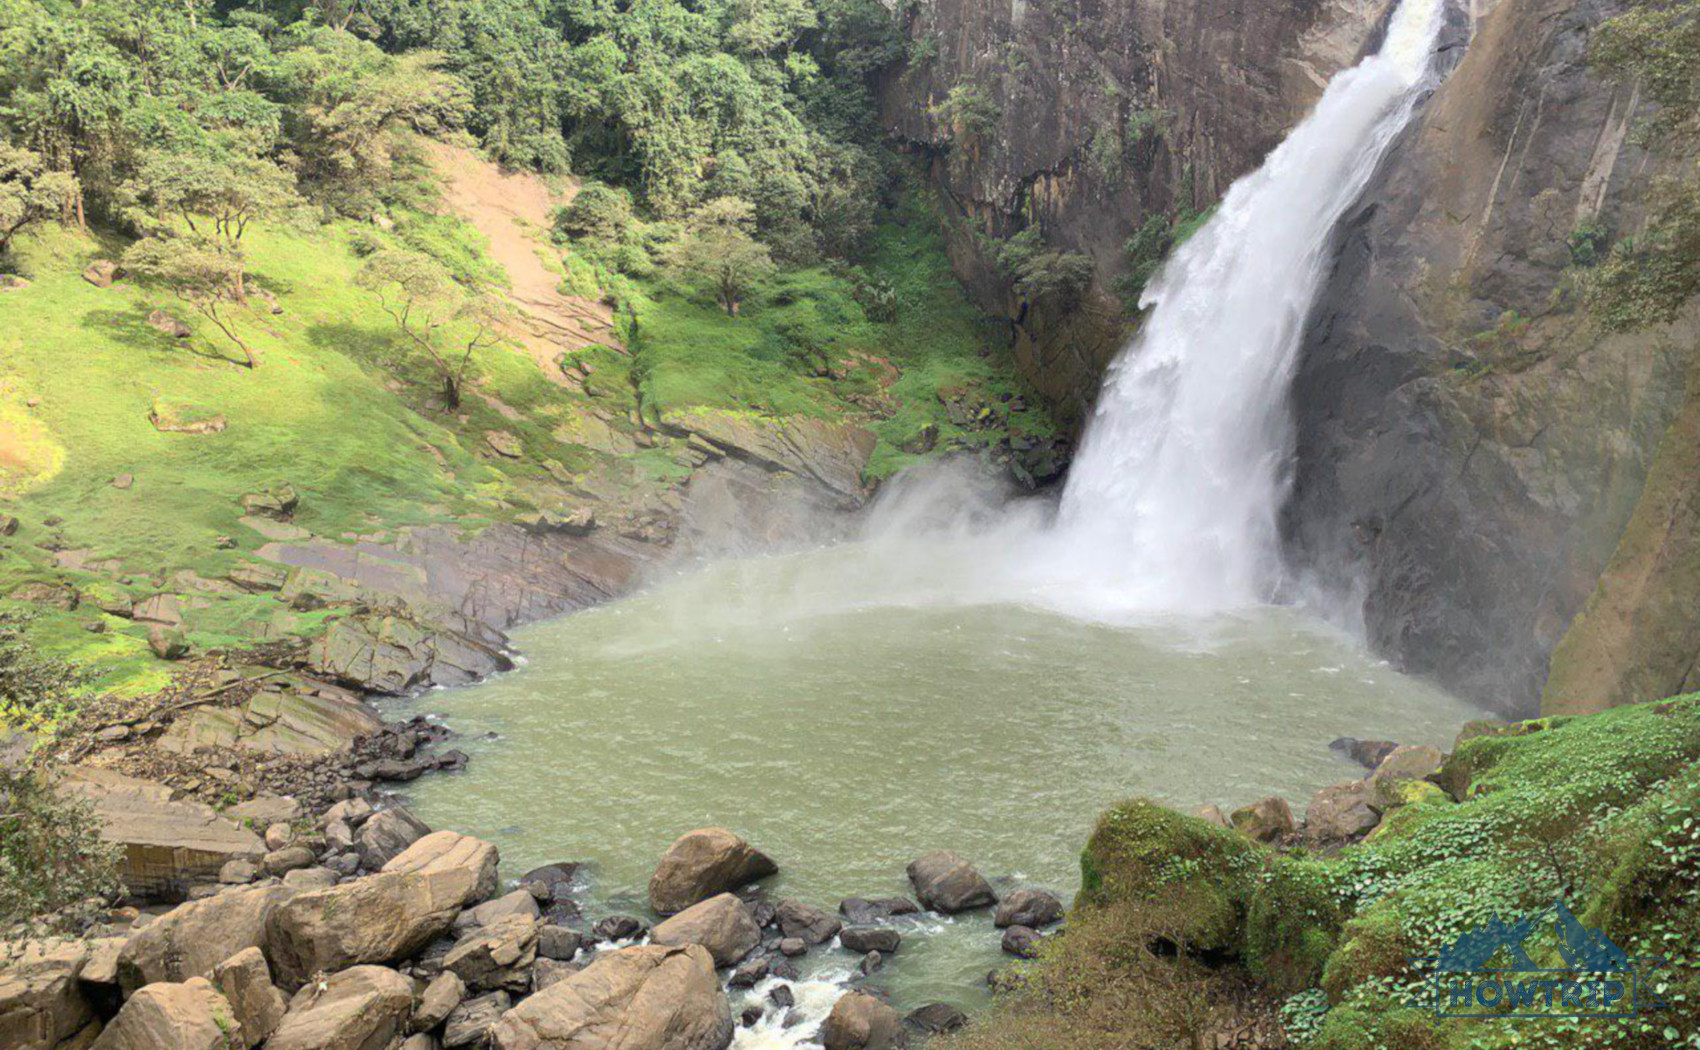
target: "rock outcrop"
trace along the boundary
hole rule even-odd
[[[1630,8],[1621,0],[1504,0],[1452,15],[1446,58],[1464,57],[1417,116],[1339,232],[1339,256],[1311,317],[1293,397],[1298,419],[1298,468],[1286,525],[1292,559],[1360,611],[1372,644],[1404,667],[1511,714],[1532,715],[1545,691],[1548,710],[1565,712],[1682,691],[1694,662],[1692,590],[1679,603],[1680,575],[1652,571],[1687,541],[1685,486],[1649,486],[1655,457],[1692,451],[1691,431],[1677,424],[1700,319],[1692,305],[1676,323],[1613,336],[1592,321],[1575,292],[1572,235],[1585,228],[1633,234],[1646,216],[1646,194],[1669,163],[1638,146],[1633,131],[1649,110],[1636,84],[1609,80],[1589,65],[1589,40],[1603,21]],[[1547,667],[1562,638],[1570,659]]]
[[[293,890],[279,885],[233,888],[208,898],[183,904],[148,924],[125,944],[117,959],[117,977],[128,992],[156,982],[181,982],[192,977],[211,977],[215,967],[248,948],[265,946],[269,923],[277,910],[295,895]]]
[[[1115,0],[1093,5],[990,4],[967,0],[925,0],[911,8],[909,35],[933,56],[888,77],[881,85],[882,120],[924,162],[948,212],[952,264],[981,308],[1008,321],[1019,368],[1052,403],[1077,422],[1095,396],[1102,371],[1122,344],[1125,320],[1114,286],[1127,268],[1126,241],[1149,221],[1163,224],[1213,204],[1234,179],[1254,167],[1317,98],[1328,77],[1357,58],[1390,6],[1385,0],[1222,4],[1168,4]],[[1075,301],[1028,300],[995,259],[999,239],[1035,227],[1049,248],[1085,254],[1097,276],[1092,289]]]
[[[288,1012],[266,1045],[268,1050],[366,1050],[390,1045],[405,1033],[414,998],[412,983],[398,972],[379,966],[356,966],[337,973],[299,993],[290,1004]]]
[[[206,979],[197,977],[182,983],[156,983],[143,988],[130,997],[113,1020],[92,1044],[91,1050],[229,1050],[239,1028],[229,1004]]]
[[[259,837],[204,804],[180,798],[178,792],[164,785],[103,769],[74,766],[59,783],[62,790],[89,799],[102,826],[102,837],[124,847],[119,873],[128,891],[139,896],[182,899],[194,882],[214,882],[221,867],[233,858],[258,857],[266,851]]]

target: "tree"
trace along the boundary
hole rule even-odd
[[[466,373],[475,352],[498,343],[501,312],[491,295],[467,289],[453,279],[446,268],[426,254],[401,250],[384,250],[370,257],[356,276],[356,283],[377,293],[382,307],[409,341],[425,353],[440,378],[446,406],[453,411],[460,406]]]
[[[666,251],[666,261],[669,267],[686,280],[712,285],[718,303],[730,317],[738,316],[743,301],[754,284],[770,274],[775,268],[769,250],[751,235],[755,217],[753,205],[739,199],[722,197],[708,202],[693,214],[682,237]]]
[[[242,366],[252,370],[259,364],[251,348],[232,327],[226,310],[244,302],[238,285],[244,269],[240,251],[204,234],[192,234],[177,236],[160,235],[147,237],[134,244],[124,253],[123,262],[127,269],[166,285],[178,299],[188,304],[222,332],[243,354]]]
[[[37,153],[0,142],[0,258],[7,253],[15,236],[29,225],[54,217],[69,218],[73,213],[74,203],[79,191],[77,181],[70,173],[49,171]]]
[[[180,218],[193,234],[204,234],[217,241],[224,257],[236,266],[231,284],[237,299],[246,301],[246,278],[240,246],[250,223],[257,219],[277,219],[302,203],[294,188],[294,177],[239,136],[225,136],[225,141],[179,150],[153,149],[143,153],[137,175],[125,185],[125,195],[150,221],[142,225],[167,226],[173,218]]]

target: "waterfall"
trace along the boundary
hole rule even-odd
[[[1057,578],[1094,578],[1094,588],[1118,606],[1152,610],[1211,611],[1269,601],[1281,580],[1277,517],[1287,496],[1295,437],[1288,398],[1306,318],[1326,269],[1332,228],[1361,193],[1381,156],[1407,122],[1426,83],[1444,0],[1401,0],[1379,52],[1333,78],[1313,111],[1256,171],[1234,184],[1208,223],[1178,249],[1143,294],[1144,324],[1112,366],[1065,488],[1052,555],[1067,562]]]

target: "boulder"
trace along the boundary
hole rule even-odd
[[[858,971],[864,976],[870,976],[884,967],[884,955],[878,951],[868,951],[858,964]]]
[[[312,867],[317,859],[313,849],[297,845],[280,848],[264,855],[259,864],[261,872],[268,876],[279,877],[295,871]]]
[[[820,1031],[820,1038],[826,1050],[887,1050],[898,1045],[903,1037],[902,1019],[895,1009],[873,996],[859,992],[851,992],[841,997],[835,1004]]]
[[[521,886],[529,889],[538,900],[544,903],[567,899],[575,886],[581,866],[575,862],[560,862],[533,869],[521,877],[519,881]]]
[[[316,971],[333,971],[356,964],[390,962],[411,956],[448,931],[462,907],[488,893],[496,878],[496,849],[489,844],[452,832],[439,832],[426,837],[395,859],[379,874],[345,882],[333,888],[298,894],[275,912],[267,930],[268,953],[284,987],[297,987]]]
[[[852,927],[843,929],[839,935],[841,945],[847,950],[859,953],[877,952],[888,955],[894,953],[900,946],[901,938],[897,931],[883,928],[860,928]]]
[[[323,813],[319,819],[319,826],[326,827],[333,823],[342,823],[353,829],[357,829],[375,813],[374,807],[364,799],[356,797],[336,803]]]
[[[365,868],[375,871],[381,869],[391,860],[400,855],[415,843],[431,833],[431,829],[404,807],[397,807],[376,813],[362,825],[356,840],[356,849]]]
[[[1024,959],[1036,958],[1042,937],[1038,932],[1030,928],[1022,926],[1011,926],[1006,929],[1002,938],[1000,947],[1003,952]]]
[[[179,628],[156,624],[148,629],[147,642],[150,650],[159,660],[174,661],[184,658],[189,653],[189,644],[183,631]]]
[[[127,993],[156,982],[182,982],[190,977],[209,977],[217,966],[246,949],[264,946],[269,924],[278,909],[294,896],[294,891],[276,884],[233,888],[201,900],[186,903],[153,920],[130,938],[117,959],[117,976]]]
[[[118,958],[130,938],[129,932],[119,935],[96,938],[87,942],[88,950],[88,960],[79,977],[82,984],[109,987],[117,990],[120,984],[118,977]],[[0,970],[4,970],[5,964],[0,961]]]
[[[456,973],[446,971],[439,974],[427,985],[414,1010],[409,1025],[409,1031],[417,1033],[431,1031],[442,1025],[466,997],[466,984]]]
[[[648,930],[642,921],[632,916],[612,915],[597,921],[591,928],[592,936],[599,941],[614,942],[636,938],[641,936]]]
[[[254,1047],[272,1034],[285,1014],[289,1003],[272,982],[269,967],[261,951],[256,946],[244,949],[213,968],[211,982],[224,997],[240,1027],[238,1034],[242,1047]]]
[[[490,1032],[501,1018],[509,1011],[511,1000],[507,992],[497,991],[490,994],[466,1000],[452,1011],[445,1025],[443,1040],[444,1050],[456,1050],[467,1047],[483,1048],[489,1045]]]
[[[1398,746],[1393,742],[1382,740],[1360,740],[1355,738],[1343,737],[1332,741],[1329,746],[1333,750],[1339,751],[1367,769],[1373,770],[1382,760]]]
[[[124,276],[124,271],[118,263],[105,259],[96,259],[87,266],[81,275],[84,281],[98,288],[109,288]]]
[[[173,339],[181,340],[187,339],[193,334],[191,328],[186,323],[163,309],[153,309],[146,319],[149,326]]]
[[[665,946],[700,945],[707,950],[718,967],[730,967],[747,955],[760,943],[761,934],[748,906],[731,893],[724,893],[685,909],[655,926],[651,934],[652,943]]]
[[[309,867],[289,871],[283,875],[282,882],[285,887],[300,891],[318,890],[333,887],[341,880],[336,871],[323,867]]]
[[[1271,842],[1290,836],[1296,828],[1288,803],[1280,797],[1268,797],[1233,811],[1229,819],[1235,829],[1259,842]]]
[[[942,1034],[959,1030],[966,1026],[968,1019],[964,1011],[953,1005],[945,1003],[931,1003],[914,1010],[904,1018],[905,1023],[926,1035]]]
[[[292,825],[306,816],[306,811],[299,801],[291,796],[262,795],[230,807],[226,812],[231,818],[266,825],[281,823]]]
[[[806,954],[809,946],[807,942],[799,937],[786,937],[779,940],[777,946],[780,953],[789,958],[795,958]]]
[[[822,910],[795,900],[787,898],[780,901],[776,913],[783,937],[800,939],[810,946],[826,943],[839,933],[844,925],[840,919]]]
[[[92,1050],[227,1050],[241,1038],[231,1006],[205,978],[196,977],[182,983],[153,983],[133,994],[92,1045]]]
[[[758,955],[747,958],[736,966],[728,981],[729,986],[743,988],[753,987],[770,974],[771,957],[767,955]]]
[[[535,921],[542,917],[536,899],[528,890],[519,889],[499,898],[487,901],[465,910],[455,923],[456,929],[468,929],[488,925],[500,919],[511,916],[519,916]]]
[[[177,798],[177,792],[165,785],[120,774],[110,770],[79,766],[68,769],[58,782],[59,790],[88,799],[101,823],[101,838],[124,846],[119,875],[131,895],[181,900],[193,883],[214,881],[223,865],[235,857],[258,857],[265,851],[259,837],[202,803]]]
[[[534,919],[519,915],[506,915],[457,942],[443,959],[443,968],[460,976],[472,990],[483,991],[499,989],[523,993],[529,989],[529,970],[536,957],[537,923]]]
[[[1213,824],[1230,829],[1232,825],[1228,817],[1219,806],[1212,804],[1207,804],[1192,811],[1192,815]]]
[[[873,899],[848,898],[840,902],[839,911],[851,924],[865,925],[877,922],[891,917],[918,913],[921,907],[913,901],[903,897]]]
[[[591,1050],[598,1047],[626,1050],[724,1050],[732,1039],[733,1025],[729,1003],[717,980],[712,956],[699,945],[675,947],[651,945],[608,952],[583,970],[534,995],[503,1016],[490,1032],[493,1050]]]
[[[1061,921],[1064,915],[1063,905],[1057,896],[1044,890],[1033,888],[1020,888],[1010,893],[999,903],[994,920],[995,927],[1023,926],[1036,929]]]
[[[96,1017],[79,984],[79,978],[89,964],[91,952],[89,946],[77,940],[0,943],[0,1047],[28,1050],[49,1050],[87,1027]]]
[[[380,1050],[403,1037],[414,1000],[412,981],[395,971],[381,966],[361,965],[334,974],[325,980],[311,984],[294,997],[283,1020],[266,1045],[266,1050]]]
[[[292,485],[285,483],[262,492],[249,493],[241,497],[240,504],[245,514],[284,520],[292,516],[299,504],[299,493]]]
[[[725,828],[705,828],[690,832],[675,841],[663,857],[649,883],[649,901],[654,910],[663,915],[673,914],[718,894],[731,891],[776,872],[777,867],[772,860]]]
[[[562,962],[570,962],[584,945],[584,936],[577,931],[564,926],[549,924],[540,926],[538,933],[538,953],[541,957]]]
[[[998,901],[989,883],[962,856],[950,851],[934,851],[922,856],[908,866],[907,874],[922,905],[934,911],[950,914],[994,905]]]
[[[1437,748],[1425,745],[1403,745],[1389,752],[1374,769],[1369,778],[1371,785],[1371,801],[1385,809],[1401,804],[1404,798],[1396,785],[1403,781],[1422,781],[1434,778],[1441,770],[1446,756]]]
[[[1319,846],[1344,844],[1362,837],[1379,824],[1381,815],[1371,804],[1371,784],[1366,780],[1356,780],[1322,788],[1315,793],[1306,810],[1304,836],[1308,843]]]

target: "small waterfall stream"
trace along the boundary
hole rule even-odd
[[[1442,21],[1442,0],[1402,0],[1379,53],[1334,77],[1314,110],[1256,171],[1234,184],[1210,221],[1179,249],[1144,293],[1145,323],[1112,367],[1064,492],[1054,555],[1066,565],[1090,564],[1119,604],[1137,609],[1209,612],[1268,601],[1280,582],[1277,521],[1288,487],[1294,436],[1288,397],[1305,321],[1328,263],[1328,248],[1335,223],[1359,196],[1381,157],[1408,120],[1428,79],[1431,51]]]

